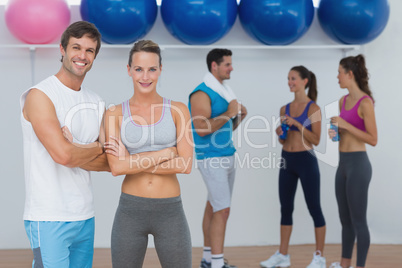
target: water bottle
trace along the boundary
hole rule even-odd
[[[289,129],[290,128],[288,124],[287,125],[284,119],[281,124],[281,128],[283,132],[279,137],[280,139],[285,140],[287,138],[287,134]]]
[[[338,127],[334,125],[331,123],[330,128],[331,129],[335,130],[336,134],[332,139],[332,141],[339,141],[340,139],[339,134]]]

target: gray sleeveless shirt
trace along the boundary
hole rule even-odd
[[[142,117],[131,114],[129,103],[129,100],[122,103],[122,109],[123,119],[120,133],[122,141],[130,154],[134,154],[151,151],[158,151],[165,148],[176,146],[176,127],[173,120],[171,112],[171,101],[163,98],[163,103],[162,114],[159,120],[153,124],[148,125]]]

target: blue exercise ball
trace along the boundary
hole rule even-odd
[[[327,35],[337,42],[347,44],[364,44],[369,42],[379,36],[384,29],[389,19],[390,8],[387,0],[321,0],[318,9],[318,18],[321,26]]]
[[[310,27],[314,17],[314,8],[312,0],[241,0],[239,7],[239,19],[245,31],[253,38],[267,45],[287,45],[293,43],[304,35]]]
[[[113,44],[128,44],[136,41],[146,35],[151,29],[155,22],[157,15],[157,5],[156,0],[81,0],[80,12],[83,20],[88,21],[95,24],[102,36],[102,41]]]
[[[238,8],[236,0],[163,0],[161,6],[161,14],[164,24],[170,33],[181,42],[192,45],[206,45],[214,43],[223,37],[232,28],[237,16],[237,8]]]

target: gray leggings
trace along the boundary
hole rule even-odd
[[[154,236],[155,247],[162,267],[167,268],[191,268],[192,264],[191,251],[192,247],[190,233],[186,218],[184,212],[180,196],[171,198],[145,198],[122,193],[115,217],[112,230],[111,248],[112,254],[112,263],[114,268],[141,268],[143,264],[148,242],[148,235],[151,234]]]
[[[362,152],[340,152],[340,156],[339,165],[336,173],[335,186],[340,219],[342,226],[342,257],[350,259],[352,257],[352,253],[355,240],[357,237],[357,266],[365,266],[366,259],[370,244],[370,235],[366,217],[368,197],[368,189],[372,174],[372,169],[366,151]]]

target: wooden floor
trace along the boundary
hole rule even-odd
[[[277,250],[278,246],[256,246],[252,247],[225,247],[225,257],[232,264],[236,265],[240,268],[259,267],[259,262],[266,259]],[[402,268],[402,245],[371,245],[368,259],[366,264],[366,268]],[[25,250],[0,250],[0,268],[27,268],[31,267],[32,259],[32,251],[23,249]],[[304,268],[310,263],[314,249],[314,245],[293,245],[290,249],[292,268]],[[93,268],[110,268],[111,264],[110,249],[95,249]],[[325,251],[325,256],[327,259],[327,268],[332,262],[339,261],[340,252],[341,248],[340,245],[331,244],[326,246]],[[154,248],[148,248],[146,257],[143,268],[161,268]],[[202,248],[193,248],[193,268],[198,267],[202,253]],[[355,255],[352,263],[355,268]]]

